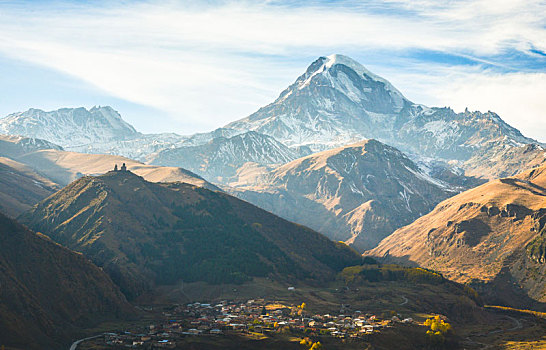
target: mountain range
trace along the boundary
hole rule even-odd
[[[124,320],[136,314],[130,303],[161,303],[184,294],[190,284],[202,298],[204,289],[220,290],[227,285],[231,295],[237,295],[239,286],[263,293],[267,286],[296,298],[306,295],[314,302],[335,305],[365,299],[377,307],[431,314],[440,311],[466,319],[468,313],[485,320],[477,290],[487,303],[537,310],[546,306],[546,145],[525,136],[493,112],[467,111],[458,113],[447,107],[429,107],[410,101],[387,80],[377,76],[347,56],[333,55],[316,59],[278,98],[249,116],[212,131],[193,135],[143,134],[130,125],[112,107],[66,108],[47,112],[35,108],[0,119],[0,341],[16,348],[55,349],[102,321]],[[395,303],[377,297],[386,292]],[[298,285],[298,291],[287,291],[286,286]],[[467,344],[480,346],[472,337]]]
[[[310,148],[290,148],[270,136],[251,131],[229,137],[217,137],[204,144],[163,150],[149,157],[149,163],[165,166],[179,166],[200,174],[204,177],[216,183],[228,183],[237,179],[237,171],[246,163],[250,162],[267,165],[283,164],[311,153]]]
[[[498,176],[510,176],[523,171],[528,167],[544,163],[544,144],[526,137],[502,120],[497,114],[466,111],[458,113],[449,108],[432,108],[409,101],[388,81],[372,73],[351,58],[341,55],[318,58],[308,69],[273,102],[249,116],[211,132],[187,136],[172,134],[144,134],[137,132],[110,107],[94,107],[88,111],[82,108],[70,109],[66,108],[48,112],[35,109],[12,114],[0,120],[0,133],[38,138],[58,144],[67,150],[88,153],[102,153],[120,155],[152,164],[186,167],[214,182],[225,184],[233,180],[231,176],[238,165],[247,162],[256,162],[261,165],[278,165],[313,152],[334,148],[367,139],[374,139],[399,149],[420,165],[431,158],[448,171],[488,179]],[[484,165],[487,161],[510,154],[511,160],[492,173]],[[238,161],[214,165],[207,163],[216,159],[231,161],[234,157]],[[249,132],[255,133],[237,138],[233,137]],[[528,147],[534,147],[530,153]]]
[[[166,167],[149,165],[120,156],[97,154],[89,154],[65,151],[61,147],[46,141],[34,138],[0,135],[0,200],[0,211],[12,217],[16,217],[40,201],[82,176],[89,175],[100,175],[114,168],[116,164],[120,166],[125,163],[127,168],[151,181],[158,182],[184,182],[214,190],[220,190],[217,186],[213,185],[194,173],[178,167]]]

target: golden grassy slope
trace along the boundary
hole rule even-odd
[[[26,154],[17,159],[40,171],[41,173],[62,185],[66,185],[71,182],[84,175],[99,175],[113,169],[116,163],[120,167],[122,163],[126,163],[128,169],[149,181],[154,182],[184,182],[198,186],[216,190],[217,188],[198,176],[184,169],[176,167],[167,167],[148,165],[120,156],[100,154],[89,154],[51,150],[42,150]]]
[[[546,166],[522,173],[514,177],[495,180],[443,201],[430,213],[418,219],[411,224],[399,229],[380,243],[378,247],[368,252],[372,255],[399,261],[409,261],[441,272],[449,278],[461,282],[480,281],[497,285],[501,280],[505,283],[515,284],[517,289],[521,288],[533,299],[546,302],[546,265],[530,258],[526,251],[527,245],[541,234],[544,224],[540,219],[545,215],[542,209],[546,208]]]
[[[15,217],[27,210],[34,204],[57,191],[60,187],[55,183],[33,171],[30,167],[5,157],[0,157],[0,211],[9,216]]]

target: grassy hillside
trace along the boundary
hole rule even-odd
[[[0,214],[0,344],[25,349],[58,349],[66,344],[84,327],[88,327],[102,320],[119,318],[133,313],[132,308],[108,276],[82,256],[58,245],[46,238],[29,231],[15,221]]]
[[[241,283],[255,277],[270,277],[280,280],[304,280],[315,282],[332,278],[343,268],[359,262],[361,258],[357,253],[341,243],[335,243],[308,228],[294,224],[228,195],[181,183],[151,183],[130,172],[110,172],[102,176],[81,178],[45,200],[20,218],[23,222],[60,243],[83,253],[104,269],[129,297],[133,298],[157,285],[173,284],[179,281],[206,281],[212,283]]]
[[[370,252],[374,255],[393,261],[415,263],[441,272],[447,277],[456,281],[472,283],[489,297],[489,302],[522,307],[531,307],[538,302],[546,306],[546,239],[546,166],[528,171],[516,176],[493,181],[462,193],[441,203],[430,213],[420,218],[413,223],[396,231],[380,243],[378,247]]]
[[[16,217],[38,202],[57,191],[61,187],[48,179],[40,175],[28,167],[22,164],[5,157],[0,157],[0,211],[11,217]]]

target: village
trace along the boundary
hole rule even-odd
[[[381,319],[375,315],[358,310],[349,311],[351,305],[341,305],[339,314],[309,314],[304,303],[300,305],[286,305],[280,302],[268,302],[263,299],[254,299],[242,302],[230,301],[223,301],[211,304],[198,302],[177,306],[168,312],[163,311],[162,315],[164,320],[135,330],[104,334],[97,341],[107,347],[116,348],[159,349],[174,349],[183,338],[199,336],[220,337],[230,334],[261,335],[270,335],[282,333],[295,335],[303,338],[308,337],[332,337],[345,339],[365,339],[387,327],[392,327],[399,323],[415,323],[411,318],[402,319],[398,314],[386,319]]]

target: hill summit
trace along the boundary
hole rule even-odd
[[[206,281],[212,283],[243,282],[254,277],[266,276],[281,280],[323,280],[334,276],[337,271],[360,261],[360,255],[343,244],[333,242],[315,231],[287,221],[245,202],[223,193],[215,192],[183,183],[152,183],[128,171],[111,171],[101,176],[81,178],[40,203],[20,218],[23,222],[69,248],[83,253],[110,274],[130,299],[155,286],[173,284],[179,281]]]

